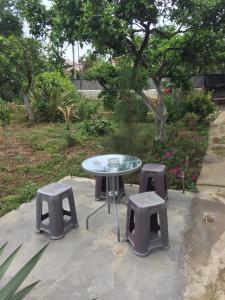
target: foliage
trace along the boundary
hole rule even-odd
[[[18,1],[6,0],[1,0],[0,3],[0,35],[2,35],[5,37],[12,35],[19,37],[23,36],[22,35],[22,21],[20,17],[16,8],[16,2]]]
[[[59,72],[55,71],[53,72],[45,72],[39,75],[35,78],[33,83],[32,88],[29,94],[29,99],[32,104],[37,119],[43,121],[55,121],[59,119],[61,115],[58,109],[59,106],[64,107],[73,104],[80,97],[74,86],[68,78],[62,75]]]
[[[67,147],[72,147],[76,144],[76,140],[74,136],[73,135],[70,130],[67,130],[65,134]]]
[[[33,77],[38,74],[46,68],[45,59],[42,50],[42,46],[38,41],[31,38],[19,38],[12,36],[5,38],[0,35],[0,97],[5,101],[13,101],[15,98],[22,97],[30,87]]]
[[[194,90],[182,94],[178,93],[178,96],[172,97],[171,95],[167,95],[165,98],[166,105],[168,110],[169,118],[168,116],[169,121],[176,121],[185,118],[184,121],[188,119],[198,119],[198,121],[203,122],[207,121],[216,111],[216,107],[213,101],[212,93],[210,92],[207,93],[202,91]]]
[[[214,112],[216,108],[214,103],[213,102],[212,93],[210,92],[206,93],[199,91],[193,91],[185,97],[184,102],[182,106],[182,113],[186,115],[187,112],[194,113],[199,117],[201,121],[206,121],[207,118]]]
[[[101,84],[104,89],[99,95],[99,98],[103,100],[104,105],[105,109],[113,110],[115,106],[117,94],[116,84],[118,79],[118,71],[116,67],[115,67],[109,62],[101,60],[97,60],[86,72],[86,78],[90,80],[96,80]]]
[[[25,108],[25,106],[20,104],[18,104],[14,102],[12,102],[8,103],[8,104],[12,111],[12,119],[17,123],[23,123],[27,121],[27,114]]]
[[[85,128],[87,132],[91,135],[102,136],[108,133],[109,131],[110,126],[110,122],[103,118],[99,118],[97,119],[89,120],[85,120],[84,123]]]
[[[59,111],[61,111],[64,117],[65,123],[66,121],[66,127],[68,131],[70,126],[70,121],[71,117],[74,107],[73,105],[67,105],[64,107],[58,106]]]
[[[4,102],[0,99],[0,116],[1,126],[4,128],[6,128],[10,123],[12,116],[12,112],[10,107]]]
[[[33,269],[41,257],[43,253],[48,245],[47,243],[41,250],[40,250],[13,276],[5,286],[1,287],[0,292],[0,299],[5,300],[13,300],[18,299],[16,300],[24,299],[29,292],[40,282],[38,281],[37,281],[25,287],[18,291],[17,291],[26,278]],[[21,245],[15,249],[15,251],[10,254],[0,266],[0,280],[10,266],[17,253],[21,247],[23,245]],[[7,243],[4,244],[4,245],[0,247],[0,254],[1,254],[5,247]]]
[[[98,113],[100,109],[100,105],[99,101],[96,101],[92,99],[81,99],[81,100],[77,102],[76,110],[76,114],[78,121],[83,121],[89,119],[93,116],[97,114]]]
[[[199,120],[199,116],[196,114],[192,112],[188,112],[184,115],[183,120],[186,125],[188,129],[189,127],[190,129],[196,127],[197,124]]]

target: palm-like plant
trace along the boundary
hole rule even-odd
[[[33,283],[18,291],[17,291],[20,286],[32,270],[37,263],[44,251],[48,245],[49,244],[47,244],[22,267],[10,280],[5,286],[0,289],[0,300],[20,300],[24,298],[34,287],[39,281],[37,281]],[[15,249],[13,253],[10,254],[0,266],[0,281],[11,264],[17,253],[21,247],[23,245],[21,245]],[[1,247],[0,248],[0,255],[1,255],[7,243],[6,243]]]
[[[59,106],[58,105],[58,110],[62,112],[66,123],[66,127],[69,131],[70,127],[70,120],[74,107],[74,105],[66,105],[65,107]]]

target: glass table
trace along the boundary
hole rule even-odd
[[[97,176],[106,176],[106,191],[107,197],[106,202],[96,209],[90,214],[86,217],[86,229],[89,230],[89,218],[92,216],[105,206],[108,205],[108,212],[110,215],[110,207],[111,203],[113,203],[115,214],[115,218],[117,230],[117,239],[120,243],[120,228],[118,220],[117,204],[123,201],[116,201],[116,193],[115,189],[116,183],[116,179],[119,176],[129,174],[134,172],[140,169],[142,165],[142,161],[138,158],[130,155],[110,154],[108,155],[102,155],[91,157],[87,159],[82,162],[82,167],[84,171],[90,174]],[[110,181],[111,190],[109,190],[109,183]]]

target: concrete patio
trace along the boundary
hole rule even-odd
[[[90,231],[85,230],[85,218],[90,212],[101,204],[93,200],[94,194],[94,180],[82,178],[66,178],[62,181],[73,187],[79,224],[78,228],[71,231],[61,240],[52,241],[39,262],[26,281],[25,285],[40,279],[41,281],[26,299],[35,300],[46,300],[50,299],[59,300],[95,300],[109,300],[113,299],[122,300],[126,299],[135,300],[161,299],[170,300],[182,299],[185,287],[185,277],[184,244],[185,235],[189,227],[190,207],[192,202],[193,194],[188,192],[184,193],[177,191],[169,191],[168,212],[170,243],[170,249],[166,251],[159,249],[152,251],[148,257],[138,257],[134,254],[130,245],[125,242],[117,243],[113,209],[111,215],[107,215],[107,207],[101,211],[90,220]],[[1,261],[14,249],[21,243],[24,243],[18,255],[4,278],[5,282],[34,254],[44,245],[50,241],[46,234],[35,234],[35,200],[30,203],[23,204],[19,209],[8,214],[0,219],[0,228],[1,244],[9,240]],[[122,237],[124,238],[126,210],[126,206],[119,204],[119,215]],[[138,187],[126,185],[127,195],[138,192]]]

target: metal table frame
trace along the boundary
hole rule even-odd
[[[88,170],[83,167],[83,164],[82,166],[85,171],[94,175],[105,176],[106,178],[106,193],[107,197],[105,202],[100,206],[89,214],[86,219],[86,227],[87,231],[89,228],[89,219],[100,210],[107,205],[108,207],[108,214],[110,214],[111,203],[113,203],[115,215],[115,220],[117,231],[117,241],[120,242],[120,227],[118,217],[117,204],[122,203],[126,205],[128,205],[124,202],[120,200],[118,202],[116,198],[116,193],[115,189],[116,183],[115,181],[117,176],[129,174],[137,171],[141,168],[142,164],[141,160],[139,159],[140,160],[140,164],[136,167],[131,169],[120,171],[115,173],[105,172],[99,172]],[[112,191],[109,190],[109,181],[112,185]],[[112,192],[112,196],[108,193]]]

